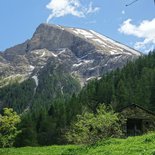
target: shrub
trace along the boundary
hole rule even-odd
[[[16,126],[19,122],[20,124],[20,116],[10,108],[4,108],[4,112],[2,116],[0,113],[0,147],[9,147],[13,146],[14,141],[16,137],[20,131],[17,130]]]
[[[77,121],[71,125],[71,129],[65,135],[68,141],[73,143],[80,144],[85,144],[83,143],[90,144],[94,143],[97,141],[102,139],[106,139],[110,137],[118,137],[122,136],[121,124],[119,120],[118,114],[113,111],[111,107],[107,107],[103,104],[97,108],[97,110],[96,114],[87,112],[82,115],[77,115]]]

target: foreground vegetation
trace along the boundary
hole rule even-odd
[[[123,117],[121,121],[119,114],[114,112],[112,108],[113,107],[107,107],[103,104],[102,104],[97,107],[95,115],[93,112],[88,112],[84,113],[81,115],[77,115],[77,121],[72,123],[70,128],[68,132],[65,135],[66,139],[67,137],[68,142],[70,142],[73,144],[93,144],[97,142],[97,141],[104,140],[110,137],[117,138],[124,136],[122,129],[123,121]]]
[[[103,141],[101,141],[93,145],[88,146],[80,145],[82,146],[72,145],[57,146],[39,147],[30,147],[18,148],[0,149],[0,155],[93,155],[126,155],[124,154],[131,155],[155,155],[155,133],[151,133],[146,135],[134,137],[130,137],[126,139],[111,139]]]

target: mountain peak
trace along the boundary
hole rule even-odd
[[[40,29],[45,28],[45,29],[48,28],[53,28],[51,27],[55,28],[60,27],[58,25],[45,23],[41,23],[37,28],[38,29],[42,28]]]
[[[127,61],[132,60],[138,58],[141,54],[137,51],[120,43],[109,38],[94,31],[77,28],[74,28],[57,25],[42,23],[38,27],[30,40],[28,40],[22,44],[14,46],[14,47],[6,50],[3,54],[0,59],[0,74],[5,77],[20,74],[29,77],[33,76],[42,72],[42,68],[48,68],[49,62],[57,66],[62,65],[62,71],[73,76],[74,77],[78,78],[82,85],[92,78],[97,78],[108,72],[117,68],[121,68],[125,65]]]
[[[94,46],[99,50],[108,52],[111,54],[121,54],[123,50],[127,54],[141,55],[141,53],[132,48],[122,44],[114,40],[109,38],[109,37],[102,35],[92,30],[88,30],[79,28],[67,27],[59,25],[49,24],[45,23],[41,23],[34,34],[34,36],[37,34],[44,35],[45,33],[47,38],[51,37],[51,35],[55,37],[53,38],[59,38],[60,41],[62,42],[61,38],[65,39],[64,38],[64,36],[69,35],[69,39],[70,38],[74,39],[73,38],[77,37],[82,39]],[[113,45],[113,49],[112,47],[111,45]],[[65,47],[63,46],[62,46],[63,48]],[[44,38],[43,35],[42,37]],[[61,35],[59,34],[63,34]],[[60,36],[60,38],[58,37]],[[38,38],[38,35],[37,36]]]

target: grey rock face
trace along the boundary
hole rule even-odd
[[[99,34],[91,30],[85,30],[81,29],[64,27],[55,25],[41,24],[36,30],[36,31],[30,40],[28,40],[22,44],[13,47],[8,49],[2,53],[0,53],[0,76],[1,78],[19,74],[29,77],[31,77],[41,71],[46,66],[48,62],[55,63],[56,66],[62,65],[65,73],[66,72],[79,79],[82,85],[91,79],[95,77],[99,77],[105,73],[115,69],[120,68],[125,65],[127,61],[132,60],[138,58],[141,54],[137,51]]]

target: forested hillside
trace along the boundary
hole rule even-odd
[[[115,109],[120,109],[120,108],[133,103],[140,105],[144,107],[153,111],[155,111],[155,52],[152,52],[145,56],[141,56],[140,58],[133,62],[128,62],[128,63],[124,68],[113,71],[104,76],[99,80],[95,80],[89,83],[81,92],[79,96],[80,101],[91,109],[94,110],[99,103],[111,104]]]

